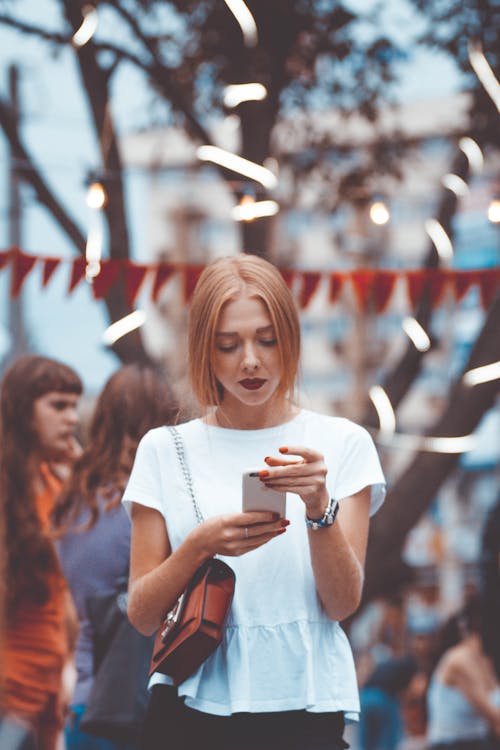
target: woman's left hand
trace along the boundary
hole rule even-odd
[[[296,455],[302,457],[297,461],[291,461],[281,457],[266,457],[265,462],[269,468],[260,472],[259,477],[264,484],[271,489],[278,491],[296,493],[301,497],[307,508],[306,514],[312,518],[317,518],[322,516],[329,501],[329,497],[326,482],[327,468],[322,454],[312,449],[301,446],[287,446],[279,449],[281,454],[289,455]]]

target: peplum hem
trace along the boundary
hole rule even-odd
[[[328,620],[325,615],[325,620],[313,621],[302,620],[270,626],[231,625],[227,627],[220,647],[199,669],[178,687],[179,696],[184,697],[187,706],[206,713],[223,716],[243,712],[257,713],[296,710],[305,710],[316,713],[335,711],[344,711],[348,719],[356,720],[359,710],[357,684],[353,658],[344,632],[338,623]],[[170,682],[164,675],[154,674],[150,682],[150,689],[154,684]],[[228,666],[238,664],[237,670]]]

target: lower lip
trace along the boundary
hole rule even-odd
[[[265,383],[265,381],[259,381],[255,382],[241,382],[241,385],[247,390],[257,390],[261,388]]]

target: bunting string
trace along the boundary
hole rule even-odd
[[[397,281],[404,279],[409,307],[414,311],[424,297],[428,298],[433,308],[439,306],[447,290],[458,304],[472,287],[478,287],[481,305],[487,309],[500,288],[500,266],[490,268],[463,270],[446,268],[426,269],[362,269],[327,271],[286,268],[280,269],[287,285],[296,292],[297,303],[302,310],[307,308],[323,282],[327,283],[329,304],[334,304],[338,301],[346,285],[350,285],[360,312],[383,313],[389,305]],[[189,302],[203,265],[179,262],[169,262],[141,264],[127,260],[103,259],[100,263],[100,272],[89,281],[95,300],[104,299],[114,284],[121,280],[125,287],[128,304],[133,306],[147,276],[152,277],[151,298],[156,302],[166,284],[176,276],[181,279],[184,302]],[[82,257],[68,258],[29,254],[15,247],[0,252],[0,271],[11,268],[10,295],[14,298],[20,295],[26,279],[36,266],[41,266],[41,286],[46,289],[60,265],[68,267],[68,294],[72,293],[85,280],[86,260]]]

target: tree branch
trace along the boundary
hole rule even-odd
[[[389,492],[385,504],[375,518],[371,529],[367,557],[364,602],[388,593],[408,579],[409,569],[401,562],[401,553],[408,533],[430,505],[442,484],[455,467],[459,459],[459,454],[444,454],[421,452],[415,459]],[[500,357],[500,340],[498,334],[500,327],[500,294],[498,294],[490,309],[482,329],[476,341],[464,370],[450,391],[446,410],[430,431],[433,436],[459,436],[471,434],[476,428],[484,414],[494,405],[498,392],[498,380],[471,387],[463,385],[462,376],[467,370],[487,364]]]
[[[67,235],[79,253],[85,254],[86,239],[77,224],[69,215],[47,184],[21,140],[18,130],[16,119],[10,105],[0,99],[0,124],[10,145],[13,154],[16,159],[26,163],[28,167],[22,174],[22,179],[32,187],[40,203],[44,205],[62,229]]]
[[[171,81],[171,72],[162,61],[158,53],[156,42],[145,34],[134,16],[118,3],[113,0],[108,0],[108,4],[128,23],[134,34],[144,46],[151,58],[153,64],[145,69],[156,87],[179,111],[183,113],[195,134],[204,144],[212,145],[212,138],[196,117],[177,86]]]

